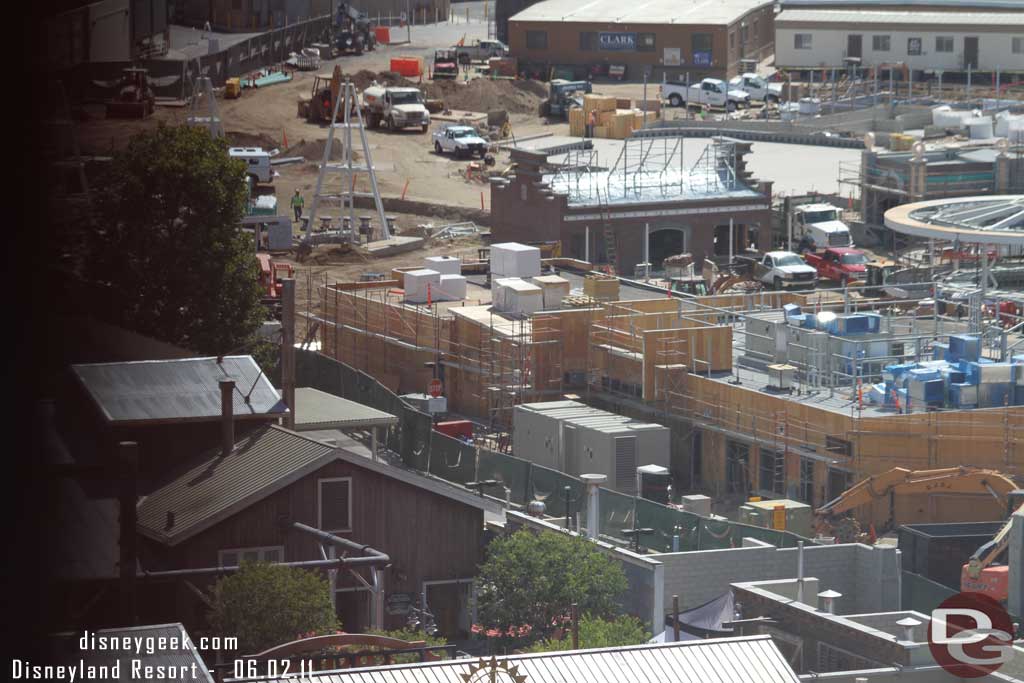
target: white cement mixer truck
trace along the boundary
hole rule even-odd
[[[363,91],[363,115],[370,128],[376,128],[383,124],[394,130],[410,127],[420,127],[423,133],[427,131],[430,123],[430,115],[425,107],[423,95],[419,89],[412,87],[386,87],[374,83]]]

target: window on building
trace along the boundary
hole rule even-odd
[[[218,551],[218,566],[223,567],[239,566],[243,562],[260,562],[275,563],[283,561],[284,555],[284,546],[272,546],[268,547],[237,548]]]
[[[784,472],[784,454],[768,448],[760,447],[759,490],[767,491],[780,495],[784,494],[785,481]]]
[[[803,50],[807,50],[812,49],[812,34],[803,34],[799,33],[794,35],[794,49]]]
[[[920,56],[922,53],[922,39],[918,37],[908,38],[907,45],[907,54],[911,56]]]
[[[951,36],[937,36],[935,42],[935,51],[939,53],[952,53],[954,50],[954,38]]]
[[[534,49],[538,50],[547,49],[548,45],[548,35],[546,31],[526,31],[526,45],[527,49]]]
[[[1024,36],[1020,36],[1018,37],[1013,37],[1012,39],[1011,52],[1014,54],[1024,54]]]
[[[585,51],[589,51],[596,50],[598,41],[597,34],[596,32],[580,32],[580,50]]]
[[[807,458],[801,458],[800,463],[800,473],[799,496],[800,500],[809,504],[813,504],[814,466],[814,460]]]
[[[753,31],[752,31],[754,42],[758,41],[759,33],[758,20],[754,20],[753,25]]]
[[[694,65],[699,67],[712,65],[713,58],[712,51],[712,35],[707,33],[694,33],[691,37],[692,61]]]
[[[850,441],[829,435],[826,435],[826,449],[833,457],[852,458],[852,445]]]
[[[656,48],[656,37],[654,33],[637,33],[637,51],[654,51]]]
[[[740,35],[740,40],[742,44],[747,44],[749,36],[748,32],[748,28],[745,24],[741,24]]]
[[[351,531],[351,512],[352,508],[351,493],[351,478],[340,478],[318,479],[318,528],[324,531],[333,532],[340,532]]]
[[[891,36],[887,35],[874,35],[872,38],[872,49],[876,52],[889,52],[891,49]]]
[[[729,45],[730,50],[735,48],[735,32],[730,32],[728,37]]]
[[[828,471],[828,482],[827,497],[829,501],[836,499],[853,484],[853,474],[845,470],[830,467]]]

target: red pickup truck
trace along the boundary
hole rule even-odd
[[[811,252],[805,253],[804,258],[808,265],[816,268],[819,277],[831,280],[845,285],[852,281],[864,279],[866,275],[866,264],[868,260],[866,256],[862,251],[851,248],[831,247],[816,253]]]

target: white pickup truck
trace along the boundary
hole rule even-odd
[[[766,102],[779,102],[781,97],[782,83],[770,83],[764,78],[754,73],[745,73],[740,76],[735,77],[729,81],[730,88],[746,91],[752,100]]]
[[[497,40],[476,40],[468,45],[456,45],[451,48],[456,51],[459,64],[468,64],[472,62],[485,61],[493,57],[503,57],[507,55],[509,51],[509,47]]]
[[[481,158],[485,157],[488,147],[488,143],[480,137],[474,127],[465,125],[448,125],[438,130],[433,133],[434,148],[437,154],[449,153],[456,157],[470,157],[476,154]]]
[[[818,270],[808,264],[795,253],[786,251],[775,251],[766,253],[761,260],[754,263],[753,275],[755,279],[775,290],[794,289],[815,289]]]
[[[750,105],[751,96],[743,90],[731,88],[723,81],[719,79],[705,78],[701,82],[689,86],[679,83],[663,83],[661,87],[661,100],[667,100],[670,105],[675,107],[692,104],[713,106],[724,108],[728,111],[732,111],[739,107],[746,107]]]

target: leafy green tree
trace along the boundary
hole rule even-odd
[[[88,240],[84,270],[88,279],[105,287],[115,304],[107,317],[128,329],[205,354],[226,354],[251,344],[264,315],[252,240],[239,230],[247,199],[243,162],[229,158],[224,141],[212,138],[203,128],[162,126],[136,135],[112,161],[101,182],[95,205],[96,228]]]
[[[581,649],[616,647],[644,644],[650,640],[651,634],[646,631],[641,621],[635,617],[627,615],[608,620],[587,615],[580,617],[579,630],[579,645]],[[526,652],[550,652],[572,649],[572,639],[568,630],[564,630],[561,639],[554,638],[538,642],[527,648]]]
[[[210,624],[218,634],[238,637],[241,653],[252,654],[310,634],[334,632],[339,626],[330,598],[328,580],[320,574],[301,569],[264,563],[245,563],[238,572],[220,579],[213,588],[213,603],[209,616]]]
[[[618,613],[617,599],[628,587],[622,568],[588,540],[566,534],[547,531],[539,533],[522,530],[491,542],[486,560],[480,568],[478,599],[479,624],[473,631],[508,642],[528,643],[546,638],[567,621],[573,603],[577,603],[579,611],[598,618],[611,617]]]
[[[581,649],[616,647],[643,644],[650,640],[651,634],[646,631],[641,621],[635,617],[626,615],[605,619],[585,614],[581,616],[579,626],[579,645]],[[548,652],[572,649],[572,639],[568,626],[552,635],[556,636],[536,643],[525,649],[529,652]]]

